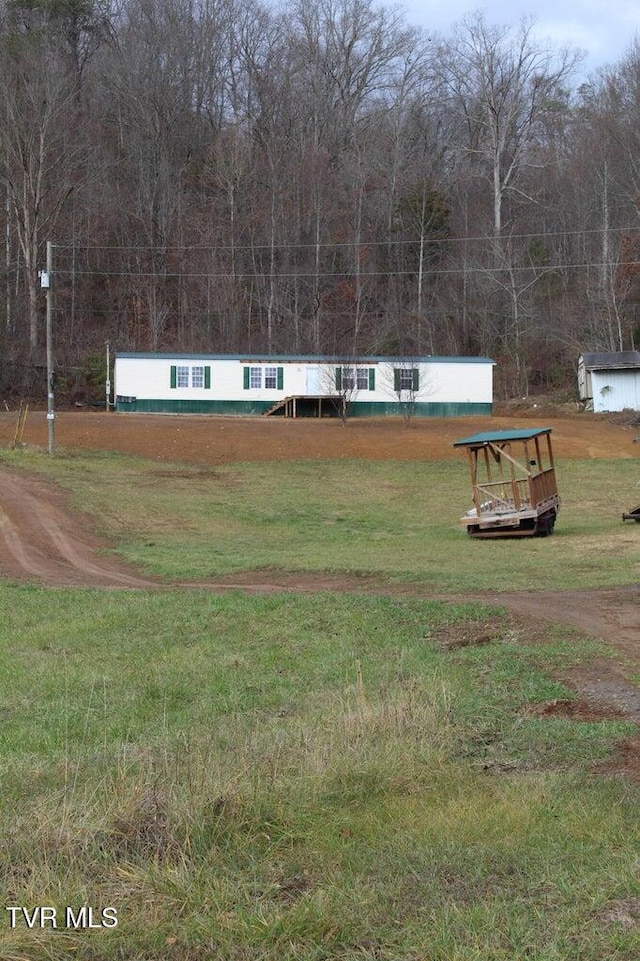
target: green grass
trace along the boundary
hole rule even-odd
[[[238,571],[265,568],[368,574],[391,580],[420,582],[430,590],[446,592],[589,587],[631,583],[640,578],[639,525],[622,523],[620,514],[640,500],[637,460],[565,461],[557,467],[563,504],[554,537],[492,541],[471,541],[457,523],[468,505],[469,487],[465,463],[375,463],[360,461],[273,462],[194,470],[183,465],[160,465],[114,455],[45,456],[20,453],[2,455],[6,464],[45,472],[72,492],[75,507],[94,516],[95,523],[117,543],[120,554],[149,572],[176,580],[213,577]]]
[[[246,596],[185,589],[131,592],[48,589],[0,583],[0,831],[0,872],[7,905],[71,907],[117,908],[119,924],[111,930],[29,929],[0,922],[0,959],[43,961],[324,961],[636,961],[639,904],[637,786],[607,773],[617,742],[636,730],[618,720],[582,721],[542,711],[541,705],[573,697],[554,677],[575,664],[609,652],[558,628],[543,645],[503,612],[414,599],[331,594]],[[564,505],[553,539],[499,542],[471,542],[455,523],[468,504],[464,464],[335,462],[247,464],[213,470],[154,464],[113,455],[64,455],[52,459],[22,451],[0,455],[7,465],[41,472],[60,483],[125,556],[157,573],[185,581],[258,567],[369,573],[388,580],[408,580],[442,592],[623,584],[638,579],[638,528],[619,521],[620,510],[637,504],[636,461],[565,463],[558,467]]]
[[[616,740],[632,730],[619,722],[585,723],[537,715],[531,706],[571,694],[553,679],[553,671],[592,656],[597,650],[560,633],[547,645],[531,645],[522,629],[493,612],[435,602],[331,595],[215,596],[204,591],[124,592],[68,591],[0,585],[0,662],[2,783],[0,868],[7,904],[64,906],[116,907],[120,924],[106,931],[9,930],[8,915],[0,932],[0,957],[38,959],[285,959],[432,959],[436,961],[635,959],[634,931],[619,918],[637,902],[637,795],[623,780],[593,777],[593,766],[610,758]]]

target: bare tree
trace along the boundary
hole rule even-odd
[[[37,347],[39,320],[39,292],[38,267],[42,265],[42,248],[45,237],[51,234],[66,201],[83,174],[83,161],[86,157],[83,136],[77,125],[77,87],[59,56],[55,41],[43,30],[29,28],[21,17],[18,21],[5,12],[0,39],[0,129],[1,135],[0,178],[4,183],[8,206],[8,215],[13,220],[22,257],[23,273],[28,299],[28,342],[32,352]],[[39,22],[45,14],[38,9],[35,13]]]
[[[580,57],[579,53],[549,48],[535,39],[532,20],[523,20],[516,29],[488,26],[482,14],[475,14],[457,27],[451,39],[442,46],[439,70],[442,93],[457,116],[457,148],[469,161],[468,187],[473,190],[488,181],[489,189],[485,194],[490,229],[483,229],[482,221],[476,222],[476,231],[488,235],[478,263],[467,259],[465,269],[483,273],[485,284],[493,279],[495,308],[504,318],[501,336],[503,346],[515,359],[515,382],[510,386],[518,392],[526,389],[522,331],[524,293],[532,287],[524,264],[513,259],[512,237],[520,210],[541,202],[531,189],[538,181],[531,174],[552,160],[544,149],[546,127],[559,112],[565,113],[567,102],[566,86]]]
[[[520,190],[519,177],[525,168],[536,162],[530,150],[547,115],[554,110],[580,58],[580,53],[564,50],[556,51],[538,42],[533,35],[533,20],[523,20],[515,32],[509,28],[488,26],[482,14],[476,14],[460,24],[449,41],[441,46],[439,71],[443,96],[448,98],[459,119],[459,147],[475,164],[486,172],[491,185],[494,236],[500,237],[504,226],[504,205],[506,197],[516,195],[531,200]]]
[[[328,321],[328,302],[339,302],[337,286],[326,279],[331,258],[327,256],[326,244],[332,233],[353,244],[333,253],[347,274],[352,290],[352,305],[346,331],[341,315],[333,337],[353,348],[364,330],[367,286],[364,281],[363,256],[368,238],[364,222],[367,196],[381,156],[375,145],[378,122],[399,94],[405,97],[418,72],[417,61],[424,55],[419,42],[419,32],[407,26],[398,10],[374,5],[373,0],[293,0],[290,6],[292,42],[291,46],[295,67],[291,88],[299,103],[299,123],[303,129],[313,178],[310,184],[310,239],[313,245],[312,282],[309,296],[313,347],[318,350],[331,339],[323,329]]]

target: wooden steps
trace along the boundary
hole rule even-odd
[[[263,416],[281,416],[294,418],[299,417],[338,417],[342,401],[341,395],[305,395],[291,395],[277,401],[269,408],[263,412]]]

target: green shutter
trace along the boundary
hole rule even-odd
[[[417,392],[419,389],[419,368],[413,368],[412,373],[412,386],[413,392]]]
[[[401,385],[401,372],[399,368],[394,368],[394,390],[397,394],[401,388],[400,383]]]
[[[176,388],[177,382],[177,373],[176,366],[172,365],[170,369],[170,386],[172,389]]]
[[[283,390],[283,367],[279,366],[277,369],[277,390]]]
[[[342,369],[338,366],[335,371],[335,383],[337,391],[341,391],[342,387]]]
[[[375,390],[375,368],[369,368],[368,377],[368,388],[371,392]]]
[[[211,385],[211,370],[210,366],[204,366],[204,389],[210,389]]]
[[[243,375],[244,379],[243,383],[244,389],[249,389],[250,385],[250,367],[243,367]]]

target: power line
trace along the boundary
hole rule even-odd
[[[56,273],[74,277],[111,277],[148,278],[157,280],[192,279],[210,280],[215,279],[233,280],[254,279],[273,280],[308,279],[343,279],[415,276],[418,268],[408,270],[362,271],[347,270],[343,271],[312,271],[272,272],[268,270],[244,272],[214,271],[197,272],[185,271],[91,270],[78,268],[72,269],[59,268]],[[561,270],[611,269],[632,268],[640,267],[640,260],[608,262],[598,261],[579,264],[563,263],[537,267],[533,265],[494,267],[467,265],[454,268],[424,268],[425,277],[452,276],[472,273],[486,275],[507,274],[538,271],[540,279]]]
[[[355,247],[381,247],[414,245],[420,243],[420,237],[405,240],[395,239],[380,241],[334,241],[306,243],[248,244],[237,245],[229,244],[207,244],[159,246],[134,244],[126,245],[102,245],[54,244],[56,250],[111,251],[160,252],[166,254],[173,252],[196,251],[205,252],[218,251],[253,252],[265,250],[344,249],[351,249]],[[514,240],[535,239],[544,240],[559,237],[583,236],[603,233],[602,228],[586,228],[584,229],[507,234],[497,237],[491,235],[431,237],[425,241],[430,244],[474,243],[479,242],[490,244]],[[607,234],[631,232],[640,235],[640,224],[607,228]]]

